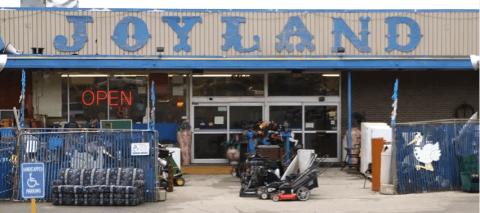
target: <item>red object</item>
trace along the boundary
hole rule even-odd
[[[279,198],[279,200],[295,200],[297,199],[297,195],[295,194],[278,194]]]
[[[98,106],[101,100],[107,100],[108,98],[108,102],[109,106],[118,106],[118,103],[112,103],[112,100],[118,100],[119,98],[118,96],[114,96],[113,97],[114,93],[119,93],[119,91],[109,91],[109,92],[102,90],[100,90],[96,92],[97,104]],[[82,95],[82,101],[85,105],[89,106],[95,103],[95,92],[94,92],[90,90],[85,90]],[[130,106],[132,105],[132,93],[130,90],[128,93],[128,98],[126,92],[122,91],[120,91],[120,104],[121,106],[125,105],[124,102],[124,98],[127,105]],[[92,97],[92,101],[88,103],[86,102],[85,98],[86,94],[90,94]]]

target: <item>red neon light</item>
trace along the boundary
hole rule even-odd
[[[108,96],[106,91],[99,90],[98,92],[97,90],[97,105],[99,105],[99,101],[101,100],[105,100],[109,97]],[[102,92],[105,96],[104,97],[100,97],[100,95]]]
[[[82,101],[85,105],[89,106],[93,104],[95,101],[95,93],[94,95],[93,91],[89,90],[87,90],[83,92],[82,97]],[[85,93],[86,93],[89,92],[91,93],[93,98],[92,97],[92,102],[90,103],[86,103],[85,100],[84,95],[85,97]]]
[[[130,100],[128,100],[125,93],[123,92],[125,91],[121,91],[121,105],[123,105],[123,97],[125,97],[125,101],[126,99],[128,105],[131,106],[132,102],[132,95],[130,90],[129,93]]]
[[[116,93],[119,93],[119,91],[109,91],[107,95],[107,92],[103,90],[96,91],[96,98],[95,96],[95,92],[94,92],[90,90],[85,90],[82,95],[82,103],[88,106],[92,105],[95,101],[95,97],[97,100],[97,105],[99,105],[101,100],[105,100],[108,99],[108,102],[109,106],[117,106],[120,104],[116,103],[112,103],[112,100],[117,100],[120,98],[117,96],[112,96]],[[127,105],[131,106],[132,104],[132,93],[131,91],[127,92],[129,93],[128,98],[124,91],[120,91],[120,95],[121,101],[120,105],[124,106],[124,97],[127,103]],[[89,92],[92,96],[92,102],[88,104],[85,100],[85,94]],[[100,94],[104,94],[104,97],[101,97]]]
[[[109,105],[112,106],[118,106],[118,104],[112,104],[112,100],[115,100],[119,98],[117,97],[112,96],[112,93],[118,93],[118,91],[109,91]],[[122,104],[123,106],[123,102],[122,100]]]

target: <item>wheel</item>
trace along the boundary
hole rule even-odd
[[[168,181],[164,179],[161,179],[160,184],[160,186],[164,188],[166,191],[168,187]]]
[[[174,179],[174,184],[177,186],[183,186],[185,184],[185,180],[181,177],[178,177]]]
[[[262,193],[261,196],[262,199],[268,199],[268,194],[266,193]]]
[[[235,177],[237,176],[237,173],[232,169],[230,172],[231,175]]]
[[[273,196],[272,194],[272,200],[275,202],[279,201],[279,197],[278,194],[274,194]]]
[[[305,201],[309,199],[310,195],[309,189],[303,186],[301,187],[297,190],[297,199],[301,201]]]

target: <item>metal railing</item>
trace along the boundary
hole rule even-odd
[[[401,194],[435,191],[456,190],[460,189],[459,165],[456,158],[461,155],[468,155],[475,154],[478,158],[479,154],[479,120],[439,120],[437,121],[395,124],[392,129],[394,137],[393,141],[392,160],[392,166],[391,171],[396,193]],[[438,150],[436,146],[438,142]]]
[[[16,162],[16,138],[13,129],[7,128],[2,128],[0,131],[0,191],[0,199],[11,199],[13,191],[13,187],[15,179],[15,171],[16,167],[14,166],[14,162]]]
[[[144,170],[146,183],[145,190],[145,197],[146,201],[155,201],[155,188],[158,184],[157,145],[158,134],[156,131],[136,130],[94,130],[94,131],[82,129],[22,129],[21,132],[16,131],[16,136],[13,136],[17,141],[18,146],[13,150],[19,158],[19,163],[38,162],[43,162],[45,166],[45,185],[46,195],[44,200],[49,201],[52,199],[51,185],[52,181],[58,179],[58,174],[60,170],[69,168],[72,169],[90,169],[97,168],[101,169],[116,168],[120,167],[125,168],[139,168]],[[18,183],[20,175],[19,167],[12,165],[9,167],[5,167],[4,170],[11,169],[7,172],[11,177],[11,173],[15,173],[13,186],[4,184],[6,188],[11,187],[10,194],[13,200],[21,200],[21,187]],[[131,155],[131,143],[149,143],[149,149],[148,155]],[[3,157],[1,152],[0,157]]]

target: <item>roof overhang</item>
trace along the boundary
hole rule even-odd
[[[74,55],[70,56],[46,55],[9,55],[9,61],[4,68],[58,69],[324,69],[355,70],[376,69],[409,70],[429,70],[433,69],[438,70],[474,70],[470,56],[460,57],[350,57],[346,56],[342,57],[246,57],[205,57],[145,56],[86,56]]]

